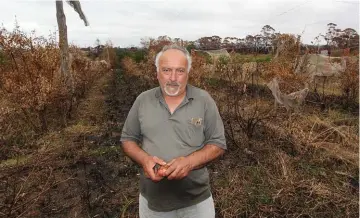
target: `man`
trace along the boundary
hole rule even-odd
[[[164,217],[169,218],[182,217],[211,218],[215,217],[214,203],[209,185],[209,176],[205,165],[220,156],[227,149],[224,132],[224,126],[215,102],[207,92],[188,84],[188,76],[191,66],[191,58],[187,50],[176,45],[166,46],[157,54],[155,62],[157,70],[157,76],[160,86],[142,93],[136,98],[124,124],[121,139],[123,151],[133,160],[141,166],[140,179],[139,212],[141,218],[147,218]],[[155,170],[158,165],[163,166],[165,170]]]

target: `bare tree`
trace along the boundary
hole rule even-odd
[[[71,110],[72,99],[74,92],[74,81],[72,73],[70,72],[69,59],[69,51],[67,33],[66,17],[64,13],[63,6],[63,0],[56,0],[56,12],[57,20],[59,31],[59,45],[61,57],[60,80],[62,83],[62,87],[65,87],[66,92],[71,95],[71,100],[69,105],[67,111]],[[90,25],[84,14],[81,8],[80,2],[77,0],[73,1],[66,1],[79,15],[84,22],[85,26]]]

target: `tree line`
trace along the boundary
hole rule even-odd
[[[238,53],[262,53],[266,54],[275,52],[279,42],[279,39],[282,33],[278,32],[270,25],[264,25],[258,34],[252,35],[248,35],[243,38],[227,36],[223,38],[216,35],[202,37],[193,41],[189,40],[183,40],[179,38],[172,38],[166,35],[155,38],[142,38],[140,42],[140,48],[153,49],[157,50],[163,46],[170,43],[175,43],[188,48],[188,50],[194,49],[203,50],[210,50],[225,49],[229,51],[234,51]],[[328,30],[326,33],[322,33],[315,37],[311,44],[302,44],[303,48],[307,47],[313,50],[319,50],[326,49],[330,50],[335,49],[341,49],[350,48],[355,51],[359,45],[359,36],[355,29],[349,28],[339,29],[335,23],[332,23],[327,24]],[[293,36],[295,39],[301,37],[300,35],[288,34]],[[325,40],[327,44],[320,45],[321,40]]]

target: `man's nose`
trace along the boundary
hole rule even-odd
[[[174,72],[171,72],[170,80],[172,81],[176,81],[177,77],[177,73],[173,71]]]

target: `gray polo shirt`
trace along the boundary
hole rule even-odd
[[[186,156],[200,149],[207,144],[213,144],[223,149],[227,149],[224,131],[224,126],[215,102],[211,96],[204,90],[195,87],[191,85],[187,85],[186,90],[186,96],[183,101],[176,109],[172,115],[163,97],[160,87],[157,87],[142,93],[137,97],[125,121],[121,137],[121,141],[133,140],[146,152],[152,156],[156,156],[167,162],[180,156]],[[211,196],[209,181],[209,176],[206,167],[203,168],[191,171],[187,177],[181,180],[168,180],[165,178],[159,182],[153,182],[149,179],[145,177],[142,169],[140,175],[140,192],[149,201],[149,208],[156,211],[168,211],[193,205]]]

